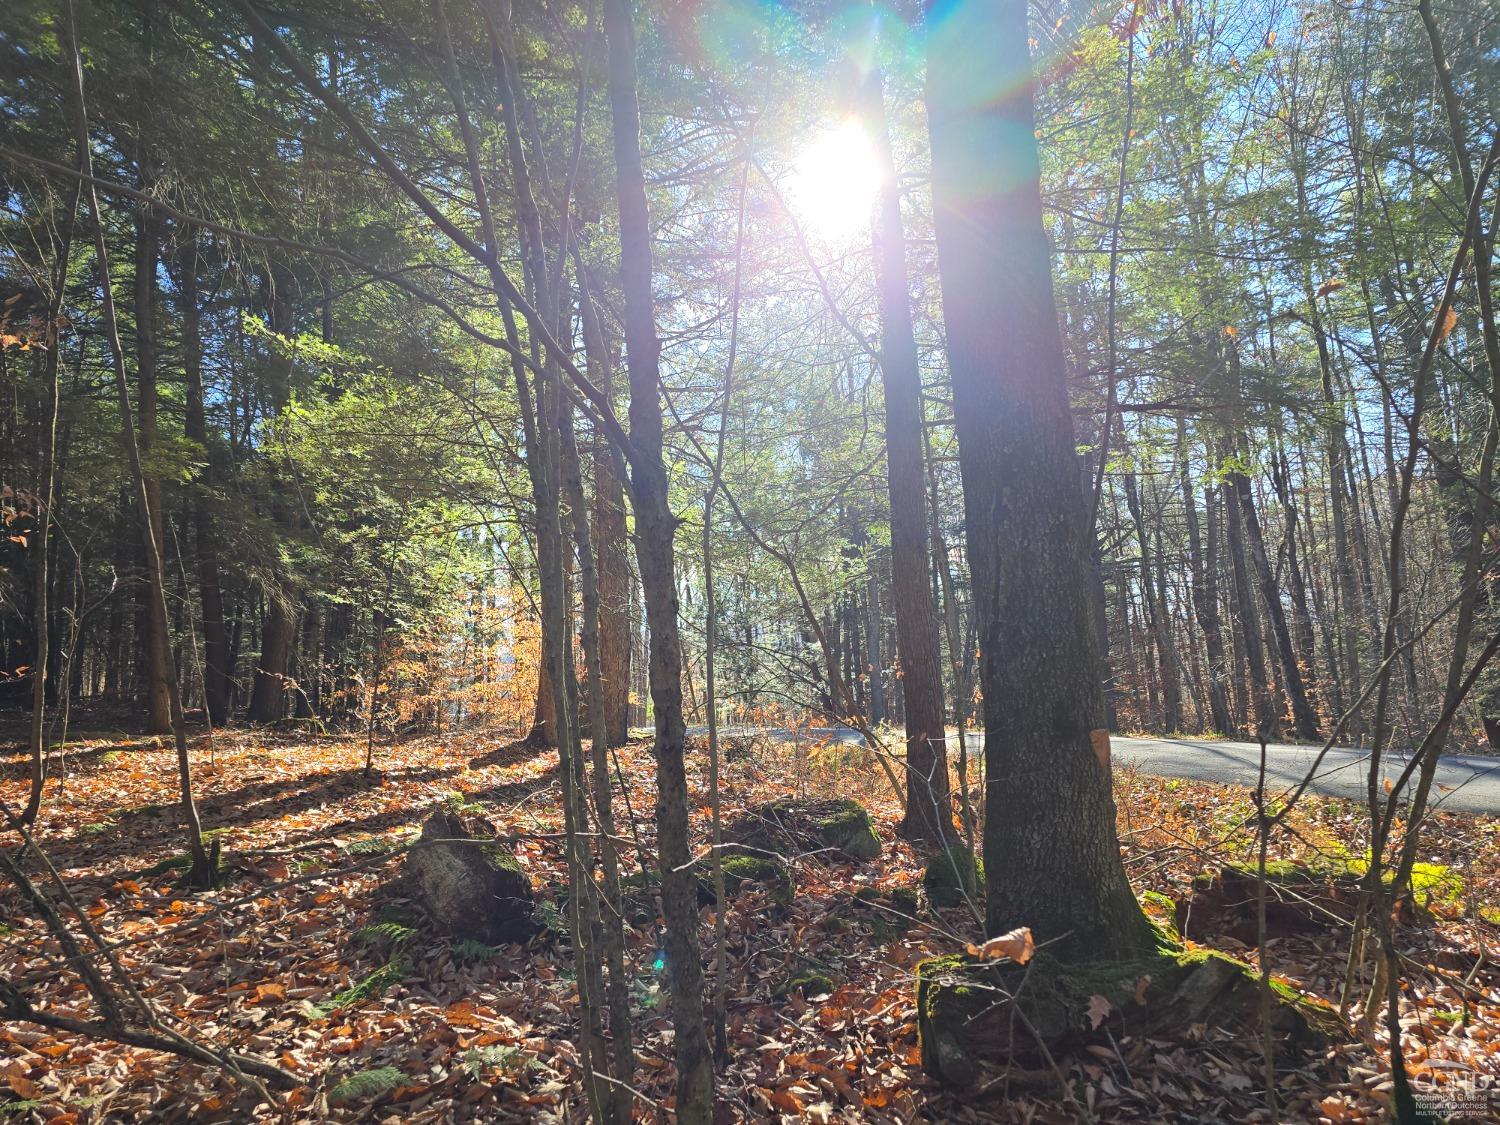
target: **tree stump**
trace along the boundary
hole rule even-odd
[[[506,845],[494,841],[495,828],[482,818],[462,816],[446,809],[438,809],[423,824],[420,841],[407,855],[404,871],[433,925],[457,939],[493,944],[527,941],[539,931],[531,883]]]

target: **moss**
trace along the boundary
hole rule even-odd
[[[923,885],[930,903],[937,907],[954,907],[976,898],[984,878],[983,865],[963,844],[953,843],[947,850],[931,859],[924,872]]]
[[[805,998],[834,992],[836,986],[832,979],[824,973],[812,970],[803,970],[791,976],[774,990],[778,998],[787,996],[795,992],[801,992]]]
[[[980,963],[960,954],[930,959],[917,966],[917,1003],[923,1067],[934,1077],[950,1085],[965,1086],[975,1082],[985,1068],[1017,1060],[1027,1062],[1081,1047],[1106,1026],[1115,1034],[1144,1035],[1176,1033],[1196,1022],[1243,1028],[1256,1027],[1261,996],[1258,978],[1246,964],[1211,949],[1178,949],[1126,960],[1077,963],[1061,962],[1043,949],[1025,967],[1002,961]],[[1335,1011],[1309,1001],[1283,982],[1277,982],[1273,1027],[1299,1045],[1337,1037],[1342,1024]]]
[[[891,890],[890,895],[891,906],[896,910],[908,916],[915,916],[919,907],[918,895],[914,888],[907,887],[896,887]]]
[[[877,901],[880,897],[880,892],[878,888],[871,886],[860,886],[854,892],[853,896],[856,902],[870,903]]]
[[[496,867],[513,873],[525,879],[525,872],[509,845],[501,843],[486,843],[480,846],[484,856]]]
[[[1168,952],[1182,949],[1183,939],[1177,925],[1177,904],[1172,898],[1159,892],[1147,890],[1141,897],[1141,906],[1156,935],[1156,943],[1159,949]]]
[[[815,824],[825,843],[856,859],[870,859],[878,857],[881,851],[881,844],[872,818],[864,807],[852,799],[837,799],[820,808]]]
[[[785,866],[776,860],[764,857],[734,855],[725,857],[722,862],[725,890],[727,894],[736,894],[744,883],[753,882],[765,885],[773,902],[783,905],[789,905],[795,895],[795,884],[791,875]]]

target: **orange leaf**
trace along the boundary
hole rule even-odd
[[[805,1106],[800,1099],[789,1091],[777,1089],[767,1089],[762,1088],[773,1105],[784,1112],[801,1115]]]
[[[38,1084],[19,1074],[13,1074],[8,1077],[9,1088],[23,1100],[39,1100],[43,1098],[44,1092]]]
[[[1135,1003],[1143,1006],[1146,1002],[1146,993],[1151,983],[1151,975],[1143,975],[1137,982],[1135,993]]]
[[[971,945],[966,946],[968,954],[983,960],[1007,958],[1019,964],[1025,964],[1031,959],[1035,948],[1032,933],[1028,927],[1020,927],[1005,934],[989,939],[979,946]]]
[[[276,982],[266,982],[256,986],[253,999],[258,1003],[269,1000],[284,1001],[286,997],[286,985]]]

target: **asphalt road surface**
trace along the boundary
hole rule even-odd
[[[1255,786],[1258,775],[1261,748],[1255,743],[1212,740],[1113,737],[1112,760],[1153,776]],[[1500,758],[1475,755],[1444,755],[1439,761],[1430,802],[1440,811],[1500,817]],[[1365,797],[1369,765],[1368,750],[1335,746],[1325,755],[1309,788],[1317,793],[1361,800]],[[1301,783],[1316,759],[1320,747],[1272,744],[1267,747],[1267,782],[1270,793],[1287,792]],[[764,732],[779,741],[836,739],[856,746],[864,737],[849,727],[822,727],[796,731],[781,729]],[[1394,782],[1409,761],[1407,752],[1388,752],[1382,764],[1384,777]],[[748,727],[725,727],[723,735],[751,734]],[[983,741],[980,735],[969,734],[971,752]],[[705,734],[705,728],[692,728],[695,735]],[[956,747],[956,735],[949,738]]]

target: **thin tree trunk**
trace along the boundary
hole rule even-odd
[[[179,290],[181,294],[183,361],[186,383],[186,436],[202,449],[203,465],[192,500],[197,572],[204,638],[204,670],[206,709],[212,724],[223,725],[229,714],[229,645],[224,613],[219,563],[212,514],[213,462],[208,445],[202,365],[201,317],[198,283],[200,261],[197,232],[192,227],[181,231]]]
[[[287,672],[298,629],[296,591],[278,564],[272,567],[273,578],[266,584],[260,658],[255,671],[251,697],[246,716],[251,722],[273,722],[284,718],[288,681]],[[294,328],[291,296],[292,276],[285,266],[273,262],[269,272],[269,318],[271,331],[279,336],[290,336]],[[271,345],[270,382],[273,409],[279,414],[289,401],[292,358]],[[286,505],[278,499],[272,505],[276,526],[290,528],[293,523]]]
[[[1318,740],[1318,721],[1307,697],[1296,650],[1292,643],[1281,599],[1281,593],[1267,554],[1248,475],[1238,470],[1227,473],[1227,480],[1235,490],[1245,533],[1245,540],[1257,577],[1270,628],[1280,660],[1283,684],[1292,709],[1296,738],[1311,742]]]
[[[1251,701],[1254,720],[1253,736],[1274,741],[1279,733],[1279,720],[1273,705],[1261,631],[1246,558],[1240,493],[1234,482],[1226,478],[1222,486],[1225,507],[1224,520],[1232,574],[1232,603],[1240,627],[1241,645],[1248,672],[1249,683],[1243,686],[1242,697]]]
[[[73,0],[64,0],[71,51],[71,91],[75,134],[81,170],[90,179],[85,181],[84,199],[95,229],[95,247],[102,299],[102,323],[113,365],[123,442],[135,487],[140,529],[148,564],[147,573],[152,612],[162,635],[166,634],[168,613],[165,599],[163,562],[153,528],[150,496],[137,438],[117,320],[103,219],[92,183],[91,145],[84,98],[83,69]],[[192,789],[191,768],[177,678],[170,646],[165,646],[166,678],[172,728],[175,740],[181,804],[188,850],[192,861],[189,878],[197,886],[211,886],[215,875],[205,843]]]
[[[617,455],[603,431],[595,431],[593,446],[594,490],[594,534],[597,556],[600,661],[609,746],[620,746],[627,740],[631,661],[630,618],[630,574],[623,488],[617,466]],[[579,309],[587,366],[612,409],[614,402],[614,367],[591,293],[592,281],[578,260]]]
[[[698,915],[687,812],[687,789],[684,762],[685,729],[682,713],[682,657],[673,548],[677,520],[671,509],[664,463],[658,339],[653,309],[651,239],[641,152],[633,18],[628,0],[604,0],[608,54],[608,81],[619,209],[622,290],[630,393],[629,415],[637,558],[650,632],[650,686],[655,712],[655,757],[657,764],[657,820],[667,963],[670,975],[678,1078],[676,1112],[686,1125],[704,1125],[712,1119],[714,1080],[711,1052],[703,1016],[703,975],[697,931]]]
[[[948,770],[938,620],[930,582],[927,501],[924,481],[921,376],[913,326],[899,190],[884,105],[882,71],[874,66],[861,86],[863,107],[874,142],[881,183],[873,236],[873,255],[881,330],[879,363],[885,402],[885,437],[891,528],[892,601],[894,606],[906,740],[907,810],[899,829],[903,837],[941,848],[952,833],[952,806]],[[872,579],[870,594],[873,618],[878,595]],[[871,52],[878,46],[872,21]]]
[[[132,283],[139,421],[139,441],[143,464],[150,465],[158,436],[157,337],[156,329],[159,222],[150,206],[138,202],[134,217],[134,266]],[[146,685],[146,731],[153,734],[169,733],[173,727],[167,680],[171,641],[168,619],[152,612],[148,600],[144,615],[144,665]],[[148,92],[142,89],[137,142],[137,158],[141,191],[154,191],[154,157],[146,137],[149,129]],[[152,536],[159,549],[163,549],[162,495],[159,477],[148,471],[144,479]],[[155,5],[149,2],[142,13],[145,24],[143,49],[148,73],[142,83],[149,83]],[[147,550],[146,568],[152,566]]]
[[[81,186],[74,185],[56,249],[56,262],[46,310],[44,372],[45,386],[36,528],[31,548],[35,553],[33,580],[33,624],[36,648],[32,665],[32,709],[29,732],[30,782],[27,801],[18,818],[23,826],[30,826],[38,818],[45,785],[48,749],[46,745],[46,699],[49,679],[51,615],[49,608],[49,546],[55,496],[60,398],[60,362],[61,312],[65,294]],[[68,691],[68,683],[62,682],[62,691]]]
[[[1234,729],[1226,687],[1227,671],[1217,593],[1218,550],[1216,521],[1210,512],[1207,550],[1205,554],[1196,497],[1191,478],[1185,422],[1180,416],[1177,421],[1181,492],[1188,535],[1189,578],[1195,615],[1202,634],[1207,671],[1210,716],[1213,730],[1224,735],[1232,734]],[[1213,501],[1210,492],[1205,498],[1211,508]]]

